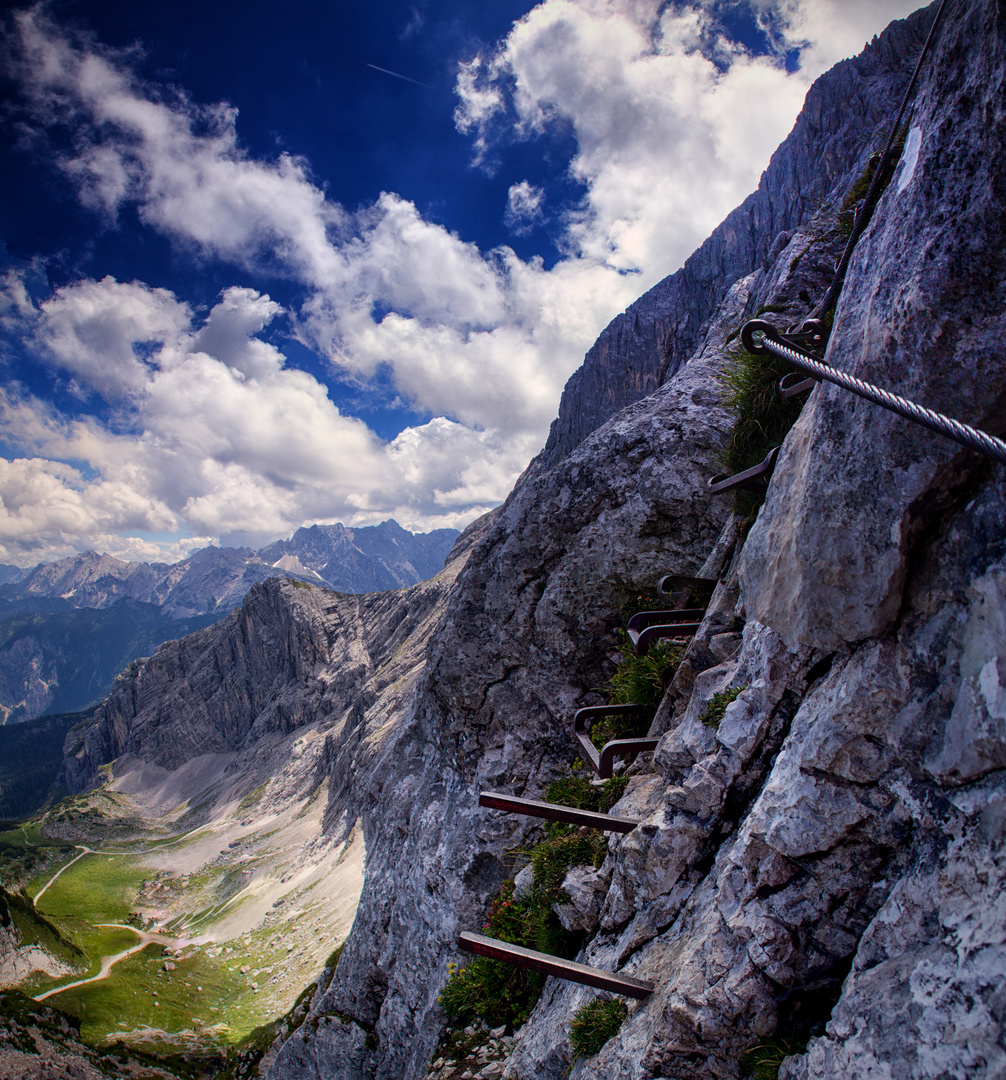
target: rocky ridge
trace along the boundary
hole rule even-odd
[[[249,548],[204,547],[175,564],[127,562],[91,551],[52,563],[40,564],[4,589],[3,600],[62,599],[71,607],[105,608],[123,599],[155,604],[174,619],[232,610],[253,585],[276,576],[301,577],[341,592],[362,593],[407,587],[437,574],[459,533],[451,528],[415,535],[390,519],[378,525],[352,529],[338,523],[298,529],[292,538],[275,542],[256,552]]]
[[[614,841],[582,914],[596,910],[596,933],[579,960],[651,979],[657,986],[597,1057],[571,1063],[568,1020],[590,991],[552,979],[506,1062],[505,1077],[740,1077],[749,1049],[774,1036],[794,1050],[782,1073],[792,1076],[1002,1076],[1006,958],[1001,901],[1004,718],[997,675],[1006,644],[1002,623],[1002,471],[834,389],[817,389],[788,440],[765,507],[746,541],[724,507],[700,494],[729,426],[715,379],[728,333],[765,304],[794,319],[824,292],[836,244],[834,213],[876,145],[933,11],[890,28],[865,56],[820,80],[808,106],[849,110],[850,148],[823,209],[776,236],[765,220],[765,264],[717,282],[721,302],[677,373],[602,424],[582,378],[566,391],[582,427],[549,448],[504,505],[461,577],[433,644],[425,685],[401,740],[402,753],[367,813],[370,863],[355,927],[329,992],[314,1006],[317,1030],[288,1040],[269,1075],[275,1079],[422,1077],[442,1022],[436,999],[460,929],[475,928],[509,868],[505,853],[526,842],[534,826],[477,808],[480,788],[537,796],[572,754],[570,718],[603,677],[620,598],[667,570],[719,575],[720,589],[652,729],[664,736],[651,762],[638,763],[618,812],[644,821],[634,833]],[[914,108],[919,152],[902,163],[854,260],[836,318],[828,360],[998,431],[1003,299],[1002,179],[1004,21],[996,4],[977,0],[949,14]],[[777,152],[776,172],[815,168],[799,138]],[[701,721],[714,692],[740,690],[715,731]],[[379,1039],[372,1051],[337,1014],[366,1017]]]
[[[138,656],[149,655],[162,642],[181,637],[220,618],[237,606],[254,585],[278,576],[320,584],[345,593],[361,593],[404,588],[437,575],[458,533],[449,529],[414,535],[390,520],[374,526],[351,530],[340,524],[311,526],[262,549],[206,547],[175,564],[127,562],[93,551],[21,572],[19,579],[0,588],[0,723],[27,720],[46,712],[73,711],[90,706],[106,694],[115,674]],[[85,609],[108,613],[87,617]]]
[[[771,160],[755,192],[731,213],[678,271],[661,281],[608,325],[567,384],[544,450],[536,461],[539,467],[550,468],[617,411],[656,390],[695,354],[735,283],[750,274],[769,271],[799,225],[804,225],[815,208],[847,189],[850,163],[860,159],[865,142],[892,120],[891,102],[903,95],[924,37],[920,19],[907,20],[897,33],[885,32],[857,57],[842,61],[812,86],[793,130]],[[808,289],[804,304],[817,297]]]
[[[376,600],[363,597],[338,625],[348,644],[310,652],[319,635],[274,631],[269,587],[221,630],[193,696],[161,711],[156,700],[201,672],[195,648],[165,655],[147,696],[145,665],[129,673],[68,767],[80,785],[98,781],[102,762],[212,752],[246,752],[313,720],[330,692],[347,721],[327,734],[322,768],[335,792],[325,826],[330,833],[361,817],[368,866],[353,931],[335,973],[313,998],[303,1025],[271,1052],[270,1080],[409,1080],[426,1076],[446,1021],[438,1002],[460,930],[480,927],[487,904],[514,869],[507,853],[535,836],[534,823],[477,807],[484,788],[537,797],[575,754],[570,718],[612,671],[620,605],[668,571],[718,577],[720,585],[651,727],[659,747],[631,767],[627,792],[613,811],[643,824],[611,842],[599,872],[567,876],[570,906],[593,934],[579,960],[650,980],[656,987],[596,1056],[572,1061],[568,1021],[591,991],[553,979],[501,1064],[505,1078],[740,1078],[750,1049],[776,1037],[789,1053],[778,1074],[790,1080],[846,1076],[939,1080],[1006,1076],[1006,710],[1002,666],[1006,651],[1006,483],[1002,469],[826,385],[814,390],[784,445],[766,500],[751,530],[703,490],[731,426],[719,382],[726,338],[765,305],[781,323],[798,318],[820,296],[840,241],[834,215],[890,119],[933,10],[894,25],[860,57],[818,80],[802,119],[769,170],[806,191],[824,147],[810,137],[820,117],[845,115],[846,146],[824,167],[827,199],[791,217],[772,215],[774,179],[717,242],[734,253],[709,274],[714,306],[681,331],[682,364],[664,369],[656,333],[644,356],[600,350],[592,364],[613,387],[633,364],[628,390],[593,405],[589,372],[571,385],[549,448],[477,534],[465,567],[416,628],[408,687],[341,676]],[[1001,431],[1005,325],[1006,16],[995,0],[969,0],[950,9],[919,88],[906,155],[855,255],[836,315],[827,360],[992,431]],[[714,693],[737,691],[717,725],[704,722]],[[209,700],[215,711],[189,728],[182,717]],[[310,608],[295,623],[316,625],[323,614]]]

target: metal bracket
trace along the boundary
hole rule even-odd
[[[627,633],[637,656],[645,655],[651,643],[657,640],[690,637],[698,630],[705,613],[705,607],[670,611],[658,611],[640,612],[630,618],[627,625]]]
[[[718,579],[710,578],[702,578],[680,575],[668,574],[660,578],[656,586],[656,591],[659,596],[681,607],[686,607],[688,599],[707,605],[718,583]]]
[[[628,704],[624,705],[594,706],[580,709],[574,715],[574,733],[592,767],[601,779],[609,779],[613,774],[615,756],[630,756],[655,749],[659,740],[644,738],[609,740],[599,752],[590,739],[587,723],[588,719],[605,715],[625,715],[640,714],[644,711],[639,705]]]
[[[737,489],[741,489],[763,494],[767,489],[769,479],[773,473],[779,449],[778,445],[770,450],[762,462],[740,473],[732,475],[720,474],[709,479],[707,489],[709,494],[717,494]]]

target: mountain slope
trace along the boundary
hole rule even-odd
[[[701,490],[729,421],[715,406],[717,357],[731,331],[764,304],[806,312],[828,278],[820,218],[808,214],[791,234],[759,240],[773,258],[744,277],[715,281],[724,300],[686,364],[657,391],[545,457],[511,496],[461,577],[433,647],[428,677],[384,791],[406,789],[409,797],[371,806],[368,872],[357,921],[331,988],[315,1009],[317,1032],[285,1044],[270,1075],[275,1079],[423,1077],[444,1018],[437,1004],[460,929],[479,929],[499,883],[513,873],[505,854],[527,844],[533,825],[476,806],[482,788],[536,797],[575,751],[570,717],[600,682],[617,598],[666,570],[723,576],[710,613],[652,729],[664,735],[655,755],[636,765],[618,813],[644,821],[642,829],[614,841],[580,911],[593,912],[595,935],[579,960],[650,979],[657,987],[598,1056],[570,1064],[569,1019],[590,991],[552,979],[505,1066],[506,1077],[739,1077],[748,1051],[775,1036],[794,1048],[811,1035],[810,1051],[785,1065],[787,1077],[1003,1075],[1003,1013],[997,990],[1006,974],[1003,934],[1002,723],[995,672],[1003,655],[1002,472],[837,390],[817,389],[786,443],[769,498],[746,544],[716,506]],[[922,138],[916,164],[901,167],[852,265],[828,357],[936,404],[997,430],[1002,376],[1003,251],[1004,23],[997,4],[975,1],[949,15],[912,119]],[[830,196],[839,207],[875,145],[871,120],[892,114],[932,12],[888,30],[862,61],[821,79],[809,105],[839,111],[864,129]],[[777,170],[811,173],[819,155],[798,139],[777,152]],[[331,1019],[342,1012],[373,1021],[380,1047],[368,1054],[350,1030]],[[715,692],[741,690],[715,731],[701,720]],[[566,415],[595,416],[595,389],[572,383]],[[734,611],[748,617],[738,637]]]
[[[407,587],[438,574],[458,533],[449,529],[414,535],[389,520],[377,526],[351,530],[339,525],[311,527],[262,550],[206,547],[174,565],[127,562],[93,552],[37,567],[0,589],[0,723],[15,722],[50,712],[78,710],[94,703],[108,692],[113,677],[130,661],[218,619],[237,606],[254,585],[277,576],[297,578],[355,594]]]
[[[503,1075],[524,1080],[742,1077],[752,1050],[778,1038],[784,1080],[842,1076],[991,1079],[1006,1074],[1006,482],[1001,468],[829,386],[816,387],[784,442],[778,467],[753,528],[712,497],[705,480],[715,471],[733,419],[721,402],[726,341],[746,318],[769,307],[781,325],[812,308],[829,277],[841,233],[837,212],[891,117],[933,10],[894,25],[857,60],[821,77],[806,112],[772,163],[800,189],[830,149],[808,138],[819,118],[842,116],[846,150],[824,167],[830,204],[725,230],[707,286],[722,301],[682,337],[684,363],[650,386],[627,377],[625,395],[597,410],[585,376],[570,385],[557,440],[491,518],[409,646],[428,660],[399,677],[355,681],[354,666],[383,636],[372,631],[382,599],[341,600],[331,647],[269,612],[297,589],[279,584],[250,598],[249,614],[262,604],[261,636],[237,615],[227,635],[129,672],[95,725],[68,746],[67,774],[74,786],[100,781],[107,761],[136,779],[179,765],[179,758],[243,757],[248,781],[269,782],[270,800],[302,791],[304,771],[267,751],[301,728],[324,722],[326,692],[347,710],[310,763],[331,787],[320,844],[360,818],[367,869],[351,935],[335,973],[320,984],[303,1024],[275,1053],[270,1080],[413,1080],[425,1076],[447,1022],[438,998],[457,958],[457,931],[480,929],[514,856],[540,835],[533,822],[478,805],[479,791],[493,789],[538,798],[578,753],[571,714],[578,706],[600,702],[626,608],[663,571],[716,577],[720,581],[653,723],[658,748],[629,767],[626,793],[613,811],[642,823],[611,840],[601,866],[565,879],[588,936],[578,960],[654,983],[597,1055],[574,1060],[569,1035],[572,1013],[593,995],[585,987],[553,979],[518,1032]],[[852,261],[827,359],[998,432],[1006,366],[1006,25],[1001,3],[971,0],[950,8],[916,100],[907,154]],[[635,361],[626,339],[607,357],[605,380]],[[327,615],[308,603],[293,625],[324,626]]]

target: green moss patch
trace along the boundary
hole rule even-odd
[[[490,905],[482,931],[493,938],[560,957],[573,958],[583,943],[583,935],[564,930],[552,906],[569,902],[561,884],[572,865],[600,865],[607,851],[606,837],[596,831],[549,823],[546,838],[529,852],[533,873],[531,888],[518,898],[513,880],[506,882]],[[492,958],[478,957],[464,967],[451,963],[449,976],[439,1000],[448,1016],[464,1025],[479,1017],[491,1026],[517,1027],[525,1022],[541,992],[546,976]]]
[[[803,402],[800,397],[784,399],[778,389],[779,380],[795,371],[791,365],[771,355],[760,356],[750,353],[738,343],[726,349],[727,362],[719,377],[723,390],[723,404],[734,414],[735,420],[728,443],[721,456],[721,465],[727,476],[739,473],[761,462],[770,448],[781,443],[799,415]],[[734,493],[734,508],[740,515],[753,516],[764,497],[751,492],[739,491]]]

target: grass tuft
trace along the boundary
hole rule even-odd
[[[617,1034],[628,1012],[626,1004],[619,999],[608,999],[594,998],[575,1012],[570,1026],[570,1039],[574,1053],[574,1059],[597,1054],[608,1040]]]
[[[609,704],[638,704],[643,711],[646,726],[648,726],[673,675],[684,654],[685,646],[669,641],[658,641],[642,657],[636,656],[627,634],[623,630],[620,650],[623,657],[614,674],[603,688],[609,693]]]
[[[778,389],[779,380],[796,370],[790,365],[772,355],[756,356],[736,343],[726,349],[727,363],[719,377],[724,391],[723,404],[735,415],[735,423],[727,446],[721,455],[721,466],[728,475],[734,475],[759,463],[771,447],[781,442],[799,415],[803,403],[800,398],[784,399]],[[738,491],[734,493],[734,510],[743,516],[753,516],[763,497],[750,492]]]
[[[747,688],[746,684],[739,687],[714,693],[708,703],[700,718],[704,725],[713,729],[717,729],[729,705]]]
[[[806,1050],[806,1043],[796,1043],[783,1039],[770,1038],[754,1047],[745,1054],[742,1060],[743,1075],[754,1080],[778,1080],[779,1073],[783,1060],[789,1056],[802,1053]]]
[[[599,866],[607,852],[607,839],[597,831],[550,823],[546,838],[530,852],[533,875],[531,888],[518,898],[513,881],[505,882],[487,910],[483,931],[493,938],[560,957],[572,958],[580,948],[584,935],[565,931],[553,908],[570,900],[561,885],[570,867],[585,864]],[[544,975],[486,957],[477,957],[464,967],[450,963],[448,980],[438,999],[448,1016],[463,1025],[479,1017],[491,1026],[505,1025],[516,1028],[525,1022],[544,987]]]
[[[623,795],[628,782],[628,776],[623,774],[606,780],[599,784],[592,783],[587,771],[578,771],[572,775],[559,778],[548,785],[545,795],[546,801],[560,805],[602,813],[607,813]]]

